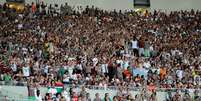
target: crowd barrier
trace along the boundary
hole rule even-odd
[[[0,101],[29,101],[29,99],[19,99],[15,98],[15,99],[3,97],[0,97]]]
[[[122,86],[100,86],[88,85],[84,85],[85,88],[92,89],[108,90],[119,90],[120,87],[124,87]],[[164,92],[168,91],[166,90],[171,91],[175,91],[179,90],[183,92],[187,91],[188,90],[196,90],[201,91],[201,89],[195,89],[179,88],[157,88],[157,86],[155,90],[157,91]],[[27,86],[27,82],[9,81],[11,82],[0,81],[0,85],[15,86]],[[127,88],[131,91],[139,91],[146,88],[147,87],[125,87]],[[64,86],[64,88],[68,88],[72,87],[75,88],[79,88],[79,90],[82,86],[83,88],[83,85],[74,85],[68,84]],[[44,87],[46,86],[42,86],[40,87]]]
[[[0,92],[3,96],[1,96],[0,96],[1,98],[0,99],[5,97],[4,96],[9,96],[7,97],[10,99],[16,99],[13,101],[26,101],[28,93],[26,83],[20,83],[21,85],[20,84],[19,86],[19,82],[9,82],[11,83],[0,82]],[[182,95],[186,93],[188,91],[191,96],[192,97],[194,96],[194,92],[195,90],[199,92],[199,93],[201,97],[201,89],[187,89],[169,88],[156,88],[156,94],[158,101],[165,101],[168,93],[174,94],[178,92],[180,92]],[[98,93],[103,97],[105,93],[109,93],[111,97],[115,96],[118,92],[119,91],[119,87],[111,86],[105,87],[95,86],[89,85],[91,86],[85,86],[87,92],[89,92],[90,96],[92,99],[95,98],[95,93]],[[144,92],[149,94],[150,93],[147,89],[146,87],[131,87],[130,86],[129,91],[132,95],[132,96],[139,95],[141,94],[144,89]],[[64,86],[64,90],[66,90],[68,92],[70,88],[74,88],[75,90],[75,91],[79,92],[81,90],[82,86],[80,85],[66,85]],[[48,90],[47,87],[41,87],[39,88],[42,95],[43,97]],[[4,101],[2,100],[0,100],[0,101]],[[24,100],[21,100],[22,99]]]

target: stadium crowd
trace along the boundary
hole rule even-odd
[[[89,92],[85,92],[85,87],[95,86],[102,87],[116,87],[120,90],[120,94],[111,98],[107,92],[104,98],[100,98],[98,92],[94,101],[142,101],[142,95],[129,95],[129,89],[136,87],[146,88],[153,93],[148,97],[149,101],[156,101],[156,95],[155,90],[158,88],[165,88],[188,89],[185,96],[181,96],[178,92],[167,101],[200,101],[198,94],[201,87],[201,11],[176,11],[167,13],[158,11],[151,12],[145,11],[142,15],[138,12],[130,11],[125,12],[121,11],[106,11],[93,7],[86,7],[86,9],[78,7],[79,11],[75,11],[67,4],[61,6],[59,11],[53,7],[42,4],[38,5],[33,4],[27,6],[27,10],[22,14],[13,13],[14,11],[1,5],[0,20],[0,56],[1,54],[0,69],[1,81],[5,81],[5,85],[15,81],[18,85],[23,85],[22,82],[26,82],[29,90],[37,86],[44,86],[51,87],[69,85],[76,86],[80,85],[84,86],[81,92],[77,93],[71,89],[69,94],[72,101],[93,101],[89,97]],[[52,101],[52,97],[59,101],[65,101],[69,98],[64,96],[65,94],[58,93],[54,95],[48,94],[44,97],[45,101]],[[30,91],[28,96],[34,96],[41,101],[43,97],[40,96],[40,92],[38,89],[35,93]],[[136,69],[143,70],[143,74],[134,74]],[[193,92],[196,97],[190,97],[189,92]]]

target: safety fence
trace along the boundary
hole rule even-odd
[[[91,99],[95,98],[95,94],[98,93],[99,93],[101,97],[105,97],[104,96],[105,93],[109,93],[111,97],[115,96],[120,92],[124,92],[124,91],[128,90],[129,92],[133,97],[138,96],[142,97],[145,99],[149,99],[149,96],[153,93],[149,91],[147,87],[134,87],[110,86],[104,86],[106,87],[98,86],[94,86],[90,85],[86,86],[85,84],[86,91],[90,94]],[[7,101],[28,101],[27,98],[28,93],[26,83],[20,83],[21,84],[20,86],[18,82],[13,83],[15,82],[6,83],[0,82],[0,101],[4,101],[3,98],[4,100],[6,95],[9,100]],[[201,96],[201,89],[196,89],[172,88],[158,88],[156,87],[155,89],[156,97],[158,100],[159,101],[164,101],[169,97],[177,93],[179,93],[182,95],[186,94],[187,93],[193,98],[195,94],[196,91],[198,95]],[[71,88],[75,90],[73,91],[80,92],[83,86],[81,85],[65,85],[63,88],[64,91],[69,92],[70,87]],[[48,87],[40,87],[41,95],[44,96],[48,91]],[[144,94],[143,96],[141,95]],[[121,88],[121,91],[120,90]]]
[[[102,86],[88,85],[84,85],[85,89],[86,88],[88,89],[103,90],[119,90],[121,88],[125,88],[129,90],[130,91],[141,91],[143,89],[147,89],[147,87],[146,86],[138,87],[128,86],[130,87],[120,86]],[[160,88],[156,87],[155,90],[156,91],[160,92],[173,91],[179,91],[183,92],[190,91],[194,91],[196,90],[201,92],[201,89],[199,88],[195,89],[197,88]],[[27,82],[10,81],[9,82],[1,81],[0,81],[0,85],[15,86],[27,86]],[[84,86],[83,85],[82,85],[67,84],[63,86],[65,87],[63,88],[79,88],[83,87]],[[41,85],[41,87],[45,87],[47,86]]]

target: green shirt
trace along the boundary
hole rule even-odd
[[[11,76],[6,74],[5,76],[4,74],[4,81],[11,81]]]
[[[62,78],[66,70],[64,68],[60,68],[59,70],[59,74]]]

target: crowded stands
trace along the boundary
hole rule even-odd
[[[199,96],[201,85],[201,11],[189,11],[176,11],[167,13],[159,11],[148,12],[122,11],[107,11],[94,7],[80,7],[76,11],[66,3],[59,8],[58,5],[46,5],[43,3],[39,4],[31,3],[24,12],[20,14],[11,9],[6,8],[3,4],[0,8],[0,66],[1,84],[7,85],[14,84],[17,86],[28,86],[29,94],[30,99],[37,99],[36,101],[62,101],[146,101],[156,101],[156,91],[161,88],[166,91],[182,89],[187,93],[182,97],[179,92],[167,98],[167,101],[201,101]],[[91,99],[89,93],[85,89],[90,89],[90,86],[108,88],[113,87],[120,92],[112,98],[108,92],[103,97],[96,93],[96,99]],[[59,87],[63,88],[67,85],[71,85],[69,92],[55,91],[51,88]],[[45,96],[41,96],[39,90],[36,89],[41,86],[46,87],[50,89]],[[133,95],[128,92],[137,88],[143,88],[141,95]],[[80,85],[82,89],[79,93],[73,89]],[[194,96],[190,96],[189,93],[193,93]],[[152,93],[144,94],[148,91]]]

